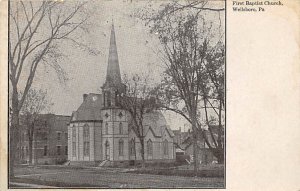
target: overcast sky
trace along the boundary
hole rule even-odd
[[[70,78],[64,86],[60,84],[54,72],[42,66],[39,68],[35,79],[34,86],[40,88],[47,89],[49,96],[54,104],[52,112],[56,114],[69,115],[79,107],[82,102],[82,95],[86,93],[101,93],[100,88],[103,84],[105,79],[109,47],[109,42],[112,19],[114,19],[116,38],[121,74],[139,73],[141,72],[150,73],[157,81],[163,70],[162,64],[154,51],[156,46],[159,46],[156,37],[150,36],[146,27],[134,17],[131,16],[136,8],[147,6],[147,1],[140,1],[131,3],[128,1],[113,0],[111,1],[93,1],[88,6],[88,10],[93,12],[90,22],[92,23],[89,34],[81,37],[88,44],[101,52],[95,56],[67,44],[62,45],[62,50],[68,57],[61,64]],[[165,114],[165,116],[172,129],[178,129],[180,125],[183,128],[185,121],[172,113]],[[209,17],[219,23],[218,14],[214,13],[210,13]],[[224,14],[221,13],[222,23],[224,20]],[[160,4],[156,2],[156,7]],[[221,24],[224,28],[224,23]]]

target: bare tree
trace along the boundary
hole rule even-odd
[[[168,19],[170,15],[172,15],[186,11],[190,11],[196,14],[198,14],[204,12],[213,12],[218,13],[219,17],[221,12],[225,12],[225,0],[184,0],[180,1],[176,0],[168,0],[170,1],[165,1],[160,7],[159,14],[156,14],[156,9],[151,7],[150,2],[147,7],[137,9],[135,15],[138,17],[142,17],[146,22],[146,24],[160,20]],[[151,0],[150,1],[151,3],[151,1],[155,3],[157,1]]]
[[[189,17],[186,22],[183,17],[178,20],[178,26],[175,30],[168,34],[161,35],[160,39],[163,44],[164,52],[166,55],[167,63],[166,61],[167,68],[165,73],[167,77],[165,78],[166,82],[165,84],[169,84],[169,89],[174,90],[167,93],[174,102],[173,105],[180,103],[177,101],[182,100],[184,103],[184,107],[180,110],[170,107],[165,108],[179,113],[189,120],[192,125],[193,137],[192,136],[193,144],[194,165],[195,175],[197,174],[198,164],[197,131],[202,129],[198,127],[197,121],[198,105],[200,97],[201,83],[203,79],[201,74],[203,69],[199,63],[203,58],[203,53],[205,50],[205,41],[203,45],[199,40],[200,38],[197,29],[197,18],[192,16],[187,16]]]
[[[171,1],[166,7],[165,5],[166,14],[172,14],[172,13],[186,9],[193,9],[198,12],[204,11],[208,11],[219,12],[225,11],[225,7],[221,4],[220,6],[215,6],[217,5],[212,3],[217,2],[223,2],[226,0],[186,0],[181,2],[179,1],[173,0],[175,1]],[[172,9],[169,9],[170,8]]]
[[[208,23],[206,23],[205,19],[201,14],[202,9],[197,10],[194,6],[179,6],[183,9],[178,9],[177,1],[165,6],[162,10],[155,13],[146,14],[141,17],[150,28],[150,33],[157,35],[163,50],[157,52],[166,67],[162,84],[157,89],[157,97],[160,101],[160,107],[177,113],[181,115],[191,123],[193,132],[194,164],[195,175],[197,174],[198,164],[198,156],[197,141],[201,135],[202,138],[221,163],[223,155],[218,153],[223,153],[223,147],[221,142],[212,145],[210,140],[206,133],[200,120],[201,113],[201,109],[205,109],[207,120],[209,117],[207,110],[207,102],[214,98],[212,92],[218,95],[218,100],[222,100],[222,104],[219,107],[219,113],[218,111],[220,129],[222,125],[221,120],[222,106],[224,109],[224,82],[224,70],[217,71],[216,63],[217,59],[220,59],[219,65],[224,67],[224,53],[221,59],[216,48],[218,44],[222,44],[222,35],[217,38],[214,35],[212,26]],[[220,130],[218,141],[221,140],[222,134]],[[217,41],[216,45],[212,47],[212,41]],[[222,75],[217,76],[218,72],[223,72]],[[211,138],[214,139],[213,132],[210,131],[212,136]],[[223,74],[223,81],[220,85],[221,79]],[[205,2],[203,1],[191,1],[194,2]],[[216,107],[212,105],[209,107],[213,108]],[[203,106],[203,99],[205,104]]]
[[[33,152],[32,153],[34,138],[36,133],[36,129],[35,127],[38,120],[39,116],[42,112],[47,112],[53,104],[47,97],[47,91],[43,90],[39,90],[33,89],[31,88],[28,92],[25,100],[20,112],[21,115],[24,116],[25,120],[26,131],[28,136],[29,150],[29,164],[32,164]],[[22,93],[20,93],[20,98],[22,95]]]
[[[85,3],[80,2],[76,3],[57,1],[10,1],[9,12],[9,17],[10,23],[9,32],[10,36],[9,41],[9,72],[10,86],[12,94],[11,99],[11,123],[9,131],[9,160],[9,173],[10,177],[14,177],[14,169],[16,144],[17,140],[13,137],[17,137],[19,126],[19,114],[34,80],[35,75],[39,65],[44,64],[50,65],[56,72],[62,81],[66,80],[66,75],[59,63],[59,58],[63,56],[62,51],[58,50],[62,41],[68,41],[77,42],[74,37],[75,32],[81,31],[85,32],[84,25],[89,17],[84,8]],[[20,92],[22,92],[22,96],[19,96]]]
[[[204,63],[205,72],[209,79],[209,83],[205,83],[206,87],[202,87],[202,95],[205,113],[205,123],[208,127],[208,131],[209,131],[213,146],[209,147],[218,160],[218,163],[224,163],[224,143],[223,139],[224,133],[224,121],[223,117],[225,113],[225,64],[224,66],[225,60],[225,47],[222,43],[218,43],[216,47],[206,55],[205,64]],[[217,118],[211,118],[213,120],[209,120],[211,115],[208,114],[208,108],[211,108]],[[218,128],[216,134],[213,132],[212,125],[214,122]]]
[[[145,166],[145,144],[144,140],[145,136],[145,123],[144,125],[145,116],[150,113],[155,109],[155,101],[151,95],[152,90],[151,87],[150,80],[149,76],[143,75],[134,74],[131,78],[125,75],[124,82],[127,87],[125,94],[120,96],[119,101],[119,106],[130,114],[131,120],[132,125],[130,125],[131,130],[133,130],[139,140],[141,146],[142,168],[146,167]]]

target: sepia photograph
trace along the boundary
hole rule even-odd
[[[8,5],[8,106],[8,189],[37,188],[133,188],[156,189],[165,188],[226,189],[226,0],[53,0],[48,1],[38,0],[9,0]]]

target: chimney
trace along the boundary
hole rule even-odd
[[[83,101],[85,101],[88,95],[89,94],[83,94]]]

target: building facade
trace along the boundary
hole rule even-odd
[[[106,80],[102,87],[102,94],[96,94],[92,93],[83,95],[83,101],[79,108],[73,113],[68,128],[69,139],[68,140],[69,149],[68,154],[68,160],[73,163],[82,162],[93,164],[104,161],[111,165],[122,163],[126,163],[130,161],[137,161],[141,160],[141,147],[140,140],[132,129],[131,116],[118,105],[118,96],[126,92],[126,86],[122,83],[119,66],[114,26],[112,25],[110,40],[109,54],[107,70],[106,76]],[[145,116],[144,124],[145,128],[144,131],[145,159],[148,161],[173,161],[175,157],[173,141],[174,134],[167,125],[165,118],[158,110]]]
[[[61,164],[67,161],[68,146],[67,142],[68,138],[67,126],[70,120],[70,116],[66,116],[50,114],[39,114],[36,121],[34,124],[34,127],[32,139],[32,164]],[[19,149],[20,163],[27,164],[29,163],[30,144],[29,137],[29,133],[28,128],[24,119],[21,119],[20,122],[21,129],[20,134],[20,144]]]

